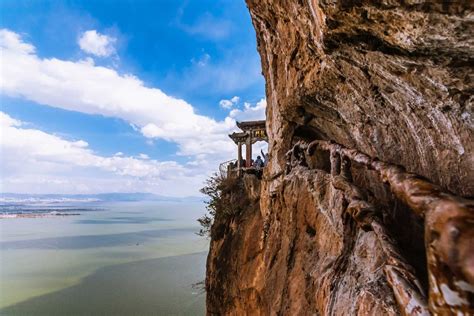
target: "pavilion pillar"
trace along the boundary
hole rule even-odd
[[[252,156],[252,142],[251,135],[248,135],[246,143],[246,167],[250,167],[252,166],[251,162]]]
[[[242,166],[242,143],[240,142],[238,142],[238,150],[237,163],[237,167],[239,170]]]

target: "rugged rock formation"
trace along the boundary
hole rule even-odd
[[[216,218],[213,229],[207,276],[208,314],[261,315],[283,314],[294,315],[420,315],[424,314],[461,315],[474,314],[474,209],[470,197],[474,196],[474,146],[473,101],[474,17],[472,1],[443,2],[382,0],[378,1],[342,0],[247,0],[255,29],[266,83],[267,105],[267,127],[270,145],[270,163],[259,186],[249,177],[244,178],[253,201],[244,212],[231,218]]]

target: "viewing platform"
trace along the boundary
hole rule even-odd
[[[239,176],[243,173],[260,173],[264,166],[254,165],[252,157],[252,145],[259,141],[263,141],[268,142],[268,138],[266,130],[266,120],[260,120],[258,121],[251,121],[237,122],[237,126],[240,128],[241,132],[235,132],[229,135],[229,136],[237,146],[237,159],[232,160],[225,162],[220,165],[220,169],[221,175],[227,176],[231,173],[235,173]],[[242,145],[245,145],[245,160],[242,156]],[[266,163],[268,159],[268,152],[265,156],[260,158]]]

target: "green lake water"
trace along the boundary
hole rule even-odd
[[[79,216],[60,216],[37,218],[0,219],[0,315],[205,315],[205,294],[191,285],[204,280],[208,241],[194,233],[199,230],[196,220],[204,211],[201,203],[162,203],[125,202],[100,205],[100,210],[83,211]]]

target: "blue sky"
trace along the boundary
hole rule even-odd
[[[266,104],[264,97],[264,82],[256,49],[255,34],[244,1],[124,1],[57,1],[9,0],[1,2],[0,43],[2,51],[0,75],[2,125],[1,150],[2,192],[37,193],[149,192],[177,196],[196,195],[204,179],[223,161],[234,157],[234,148],[226,135],[235,128],[235,120],[263,118]]]

